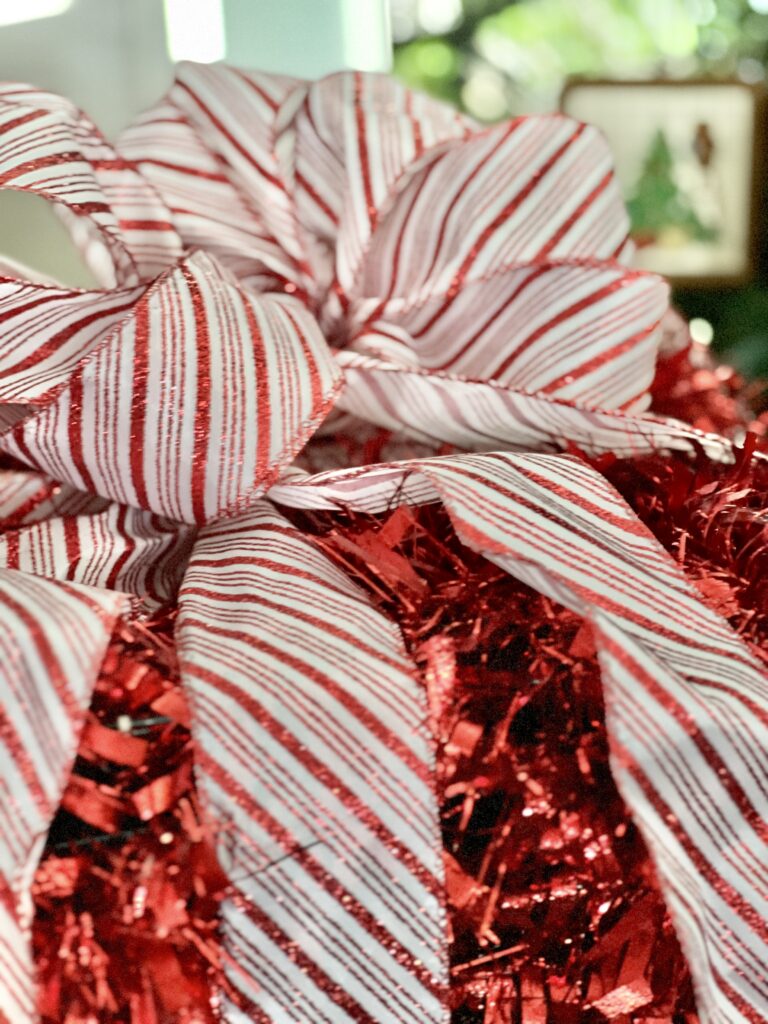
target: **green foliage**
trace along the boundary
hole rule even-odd
[[[748,0],[461,0],[459,15],[448,29],[435,37],[419,26],[419,12],[441,0],[392,0],[395,10],[407,14],[399,23],[410,25],[395,49],[395,69],[408,83],[466,109],[478,119],[493,120],[514,114],[556,109],[564,83],[571,76],[603,78],[739,77],[748,82],[764,81],[768,49],[768,14],[753,10]],[[768,379],[768,288],[757,283],[748,288],[728,290],[698,289],[678,293],[676,298],[687,315],[707,318],[715,327],[715,344],[747,375]],[[654,234],[665,222],[702,241],[709,236],[693,210],[676,189],[658,138],[656,152],[649,154],[646,171],[629,203],[636,230]],[[444,0],[447,9],[457,10],[456,0]]]
[[[682,312],[687,318],[701,317],[709,321],[714,327],[715,349],[744,375],[747,379],[768,382],[768,289],[757,282],[743,288],[723,289],[688,289],[676,292],[675,301]]]
[[[442,39],[426,38],[416,40],[407,46],[398,49],[395,55],[395,73],[413,88],[420,88],[441,99],[461,106],[461,73],[462,59],[459,51]]]
[[[505,0],[463,0],[459,21],[437,38],[419,29],[420,0],[394,0],[399,9],[410,9],[411,36],[396,47],[395,68],[411,84],[439,96],[453,99],[480,118],[550,108],[555,105],[564,81],[571,76],[607,77],[612,78],[738,74],[753,82],[762,77],[762,65],[768,54],[768,14],[755,13],[746,0]],[[490,101],[489,90],[467,88],[478,74],[496,83],[500,101]],[[439,51],[429,48],[439,43]]]

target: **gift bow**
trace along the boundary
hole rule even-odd
[[[697,985],[704,1021],[755,1021],[767,1017],[765,912],[766,690],[759,668],[737,636],[703,604],[666,555],[599,474],[569,456],[546,454],[568,445],[623,453],[698,443],[722,455],[721,440],[642,414],[667,301],[664,282],[626,268],[627,223],[604,142],[592,129],[563,118],[525,118],[487,129],[380,76],[343,73],[314,84],[220,67],[182,66],[168,98],[128,130],[114,150],[68,102],[16,85],[0,90],[0,172],[3,184],[59,203],[104,290],[80,291],[12,276],[0,280],[0,448],[32,469],[3,471],[0,505],[7,532],[0,538],[4,709],[0,734],[9,821],[0,842],[4,898],[0,907],[0,1005],[11,1024],[26,1024],[34,1015],[33,970],[28,948],[29,884],[111,631],[131,600],[138,609],[179,599],[177,638],[183,680],[196,708],[197,771],[213,812],[232,825],[220,852],[233,889],[223,908],[232,977],[251,1009],[225,1008],[230,1020],[420,1022],[447,1019],[442,873],[424,696],[397,631],[274,506],[386,508],[392,500],[443,501],[463,542],[592,621],[598,640],[616,777],[654,855]],[[482,452],[304,476],[288,467],[332,409],[432,444]]]

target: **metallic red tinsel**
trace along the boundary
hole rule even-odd
[[[162,615],[147,623],[131,622],[116,630],[103,665],[76,762],[35,880],[34,946],[40,977],[39,1009],[44,1024],[211,1024],[216,1019],[211,1001],[212,979],[219,976],[218,901],[226,882],[216,862],[200,813],[192,778],[192,754],[187,705],[178,684],[178,672],[172,638],[173,616]]]
[[[754,382],[750,385],[729,365],[715,363],[709,347],[689,341],[677,350],[661,355],[651,390],[652,410],[655,414],[677,418],[703,431],[721,434],[735,441],[740,441],[747,430],[755,434],[763,447],[768,444],[768,411],[760,411],[765,408],[766,392],[764,383]]]
[[[395,511],[389,518],[323,513],[299,517],[323,547],[398,621],[427,688],[439,748],[438,769],[451,925],[452,991],[455,1024],[571,1024],[597,1022],[692,1024],[697,1020],[687,972],[646,851],[610,778],[600,685],[589,631],[577,617],[526,588],[459,544],[443,511],[435,505]],[[191,742],[172,646],[172,615],[127,625],[114,636],[61,812],[54,824],[36,882],[35,946],[41,977],[41,1011],[45,1024],[207,1024],[213,1019],[212,982],[220,977],[216,909],[223,882],[202,828],[191,772]],[[768,536],[764,508],[768,467],[742,451],[730,467],[684,456],[597,460],[597,465],[687,571],[707,599],[760,651],[768,633]]]
[[[462,546],[439,505],[396,510],[389,519],[310,517],[323,548],[341,563],[398,622],[427,687],[434,726],[438,736],[438,776],[451,929],[452,1003],[455,1024],[570,1024],[577,1021],[638,1020],[681,1021],[694,1012],[690,980],[644,846],[611,779],[600,682],[590,631],[582,621]],[[387,535],[400,537],[385,563],[378,541],[385,526]]]

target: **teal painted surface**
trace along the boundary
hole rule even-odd
[[[391,34],[389,29],[388,0],[224,0],[225,30],[228,61],[237,65],[309,78],[316,78],[343,68],[355,67],[365,70],[388,70],[391,64]]]

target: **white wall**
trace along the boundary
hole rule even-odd
[[[84,109],[109,137],[114,137],[134,115],[160,98],[172,80],[172,68],[166,45],[163,0],[74,0],[70,8],[59,16],[0,27],[0,80],[24,81],[68,97]],[[343,67],[380,70],[389,68],[391,52],[388,16],[389,0],[223,0],[227,50],[226,59],[238,65],[314,78]],[[43,200],[0,190],[0,252],[71,284],[86,286],[91,283],[62,228]],[[23,12],[25,0],[18,0],[18,9]]]
[[[83,107],[108,135],[113,135],[136,113],[162,95],[171,80],[171,64],[166,52],[162,3],[158,0],[76,0],[63,15],[0,27],[0,79],[30,82],[54,92],[63,93]],[[19,7],[23,10],[25,0],[19,0]]]

